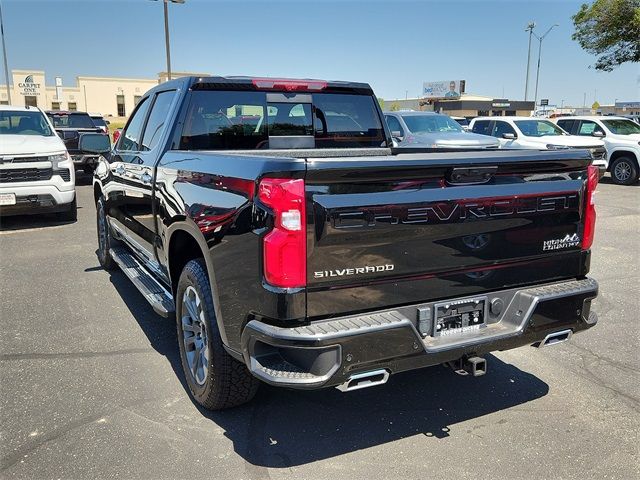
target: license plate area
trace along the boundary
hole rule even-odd
[[[0,194],[0,206],[16,205],[16,198],[14,193],[4,193]]]
[[[434,318],[432,335],[435,337],[443,336],[456,335],[472,331],[476,331],[486,327],[487,311],[487,297],[476,297],[476,298],[437,303],[434,308],[435,313]]]

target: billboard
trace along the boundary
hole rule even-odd
[[[461,94],[465,92],[465,88],[466,80],[449,80],[451,81],[423,82],[423,97],[428,98],[458,98]]]

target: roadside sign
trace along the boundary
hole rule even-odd
[[[549,100],[547,99],[541,99],[540,104],[542,106],[548,106],[549,104]]]

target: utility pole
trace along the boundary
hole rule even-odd
[[[3,19],[2,12],[2,5],[0,2],[0,34],[2,38],[2,42],[3,56],[5,75],[6,85],[7,92],[8,104],[11,104],[11,96],[9,76],[7,57],[6,50]]]
[[[542,42],[546,36],[550,33],[553,28],[559,26],[558,24],[554,24],[541,36],[539,36],[534,33],[533,34],[539,41],[539,46],[537,66],[536,81],[535,90],[534,103],[534,107],[537,103],[538,87],[539,80],[539,76],[541,59],[541,52]]]
[[[531,44],[533,31],[536,25],[532,20],[528,25],[525,31],[529,31],[528,51],[527,62],[526,74],[525,89],[524,100],[527,101],[528,95],[528,86],[530,74],[530,66],[531,48]]]

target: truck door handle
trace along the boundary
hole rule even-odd
[[[152,178],[152,177],[148,172],[144,172],[139,178],[143,183],[148,184],[151,182]]]
[[[113,171],[118,175],[124,175],[125,171],[125,170],[124,166],[120,165],[117,165]]]

